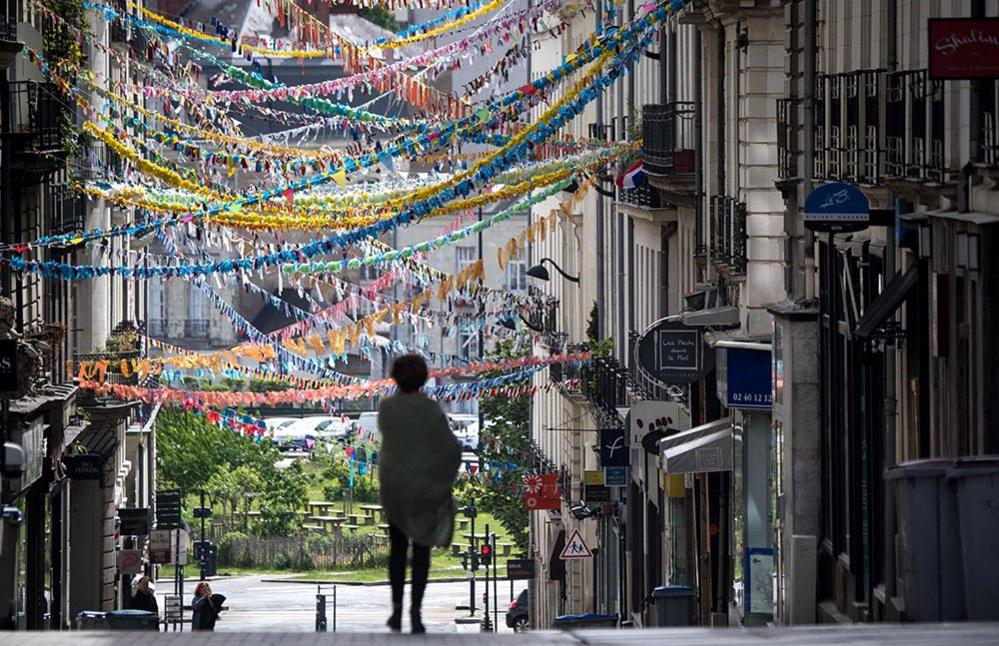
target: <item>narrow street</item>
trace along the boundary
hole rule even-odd
[[[314,632],[317,588],[315,584],[280,582],[278,575],[232,577],[212,581],[213,591],[226,596],[229,609],[223,612],[216,628],[216,632]],[[336,632],[388,632],[385,623],[390,608],[390,591],[387,585],[339,585],[337,589]],[[428,583],[423,606],[423,619],[429,633],[479,632],[478,626],[460,626],[455,623],[455,617],[467,615],[467,611],[457,611],[454,606],[468,604],[469,587],[466,582]],[[500,632],[512,632],[505,625],[504,616],[510,601],[510,582],[500,580],[498,585]],[[160,608],[164,608],[164,597],[172,591],[170,581],[162,580],[156,590]],[[327,614],[330,632],[333,627],[332,586],[324,586],[324,592],[329,595]],[[189,604],[196,581],[185,581],[185,604]],[[482,585],[480,580],[476,586],[477,604],[481,606]],[[403,631],[408,631],[408,613],[404,613]],[[407,585],[405,607],[409,605],[409,589]],[[184,616],[190,619],[190,610]],[[183,630],[190,630],[189,623]]]

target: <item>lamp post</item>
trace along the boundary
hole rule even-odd
[[[551,259],[546,257],[541,259],[538,264],[531,267],[527,270],[526,274],[531,277],[545,281],[549,281],[550,277],[548,270],[544,267],[544,263],[549,263],[564,279],[578,284],[580,280],[579,276],[572,276],[568,274],[563,270]]]

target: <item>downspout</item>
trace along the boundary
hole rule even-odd
[[[803,150],[801,192],[796,203],[801,206],[811,187],[814,169],[815,86],[816,82],[816,42],[817,22],[816,0],[803,0],[804,8],[803,76],[802,109],[802,126]],[[814,254],[815,240],[812,230],[804,230],[804,297],[809,300],[815,298],[815,259]],[[894,6],[894,1],[890,1],[888,7]],[[889,14],[893,11],[889,7]],[[888,21],[892,25],[890,17]]]
[[[885,467],[897,464],[896,429],[897,416],[896,383],[896,353],[894,345],[887,345],[885,351],[885,364],[886,368],[884,409],[885,413]],[[895,567],[895,543],[896,527],[894,489],[891,485],[884,488],[885,509],[884,514],[883,558],[886,605],[898,595]],[[887,4],[886,28],[887,54],[886,66],[889,72],[896,71],[898,62],[897,39],[898,16],[897,0],[890,0]],[[886,237],[884,265],[885,276],[889,278],[896,274],[896,242],[894,232],[890,232]]]
[[[717,142],[716,146],[717,164],[717,178],[716,195],[725,195],[727,191],[726,186],[726,175],[725,166],[726,162],[725,91],[725,28],[719,19],[717,22],[716,41],[717,52],[716,63],[716,112]]]
[[[604,273],[605,269],[604,246],[604,205],[602,196],[596,195],[596,278],[595,283],[596,291],[595,300],[597,304],[597,335],[599,340],[604,337],[604,325],[603,321],[604,307]],[[596,133],[598,138],[603,138],[603,93],[598,93],[595,103],[596,117]],[[603,2],[596,2],[595,19],[595,31],[597,35],[602,34],[603,8]]]
[[[695,253],[706,253],[705,229],[703,218],[704,210],[704,184],[703,141],[702,92],[703,92],[701,64],[701,33],[700,29],[693,29],[693,42],[694,108],[694,129],[695,161],[694,165],[695,205]],[[701,283],[705,279],[700,261],[695,260],[696,272],[696,282]]]

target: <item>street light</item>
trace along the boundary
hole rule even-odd
[[[550,263],[555,270],[565,279],[575,283],[579,283],[579,276],[575,277],[571,276],[561,269],[554,261],[549,258],[542,258],[538,264],[531,267],[527,270],[526,274],[531,277],[546,281],[550,279],[549,271],[542,265],[546,262]]]
[[[505,318],[499,321],[499,324],[506,329],[515,330],[517,329],[516,320],[511,317]],[[535,332],[544,332],[543,328],[534,325],[522,315],[518,313],[518,316],[525,326]]]

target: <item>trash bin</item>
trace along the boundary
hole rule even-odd
[[[77,630],[107,630],[108,626],[106,619],[106,613],[98,611],[80,611],[75,618],[75,626]]]
[[[655,626],[659,627],[676,626],[688,626],[695,625],[694,618],[694,604],[695,594],[694,590],[686,586],[662,586],[654,589],[652,594],[655,610]]]
[[[961,541],[957,509],[956,485],[948,476],[954,465],[953,460],[931,459],[907,462],[886,470],[885,479],[893,482],[896,496],[898,531],[901,537],[902,552],[900,562],[906,618],[913,621],[958,621],[964,619],[964,586],[962,578]]]
[[[950,481],[955,485],[960,530],[964,594],[966,614],[960,618],[972,621],[994,621],[999,619],[999,564],[995,554],[996,539],[999,535],[999,457],[961,458],[949,472]]]
[[[618,621],[618,615],[588,613],[584,614],[565,615],[557,617],[553,620],[553,627],[562,630],[572,630],[588,628],[616,628]]]
[[[125,609],[123,610],[117,610],[106,613],[107,624],[110,630],[129,631],[158,631],[159,618],[158,613],[148,611],[131,609]]]

